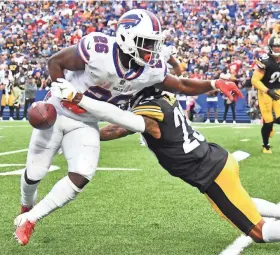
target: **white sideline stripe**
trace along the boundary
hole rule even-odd
[[[28,151],[28,149],[20,149],[22,150],[9,151],[0,153],[0,156],[12,154],[24,152]]]
[[[191,126],[194,128],[199,128],[208,129],[219,128],[226,127],[224,125],[222,126],[216,125],[218,126]]]
[[[249,129],[253,127],[249,126],[235,126],[237,127],[233,127],[231,128],[238,129]]]
[[[244,142],[246,142],[250,140],[251,139],[242,139],[239,141]]]

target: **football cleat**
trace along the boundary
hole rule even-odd
[[[35,227],[35,223],[30,222],[25,215],[26,214],[22,214],[18,216],[17,216],[14,222],[14,223],[17,227],[15,232],[14,233],[14,237],[17,242],[21,245],[27,245],[33,232]]]
[[[264,146],[263,144],[263,147],[262,152],[265,154],[272,154],[271,146],[269,145]]]

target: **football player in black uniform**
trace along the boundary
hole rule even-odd
[[[269,144],[269,137],[272,137],[274,133],[273,128],[273,123],[280,124],[280,62],[280,38],[276,35],[271,37],[268,44],[270,53],[261,56],[256,62],[257,66],[253,74],[251,81],[253,86],[258,89],[258,97],[259,105],[263,119],[263,126],[261,131],[262,135],[263,143],[263,147],[262,152],[268,154],[273,153]],[[273,111],[275,115],[275,121],[273,115]]]
[[[280,209],[273,203],[260,199],[256,199],[252,200],[241,184],[239,177],[239,167],[237,162],[231,154],[217,144],[207,142],[202,134],[192,129],[187,120],[181,107],[175,97],[155,92],[155,88],[147,88],[141,92],[131,104],[133,113],[144,117],[146,125],[146,130],[143,134],[148,146],[155,154],[161,166],[165,169],[172,175],[180,178],[187,183],[198,188],[201,192],[205,194],[213,207],[220,215],[228,220],[243,232],[251,237],[257,242],[273,242],[280,241],[280,221],[275,221],[272,223],[264,222],[261,215],[266,216],[280,216]],[[100,140],[106,141],[115,139],[126,136],[132,132],[115,124],[111,124],[101,129],[100,134]]]

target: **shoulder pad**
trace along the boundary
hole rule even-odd
[[[155,97],[151,97],[149,98],[145,98],[145,99],[140,101],[132,110],[133,113],[139,115],[143,115],[151,118],[162,122],[164,118],[164,114],[162,110],[160,105],[158,104],[154,98]]]
[[[261,69],[266,69],[269,64],[270,56],[271,55],[266,54],[264,54],[260,56],[256,61],[257,66]]]

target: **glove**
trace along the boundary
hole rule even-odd
[[[272,99],[276,101],[280,99],[280,95],[275,92],[275,90],[271,89],[270,88],[267,92],[267,93]]]
[[[68,81],[62,78],[58,78],[57,81],[51,83],[51,94],[56,97],[60,98],[61,100],[65,100],[71,102],[77,93],[77,91],[73,85]]]
[[[51,87],[51,95],[56,97],[62,100],[61,103],[64,107],[76,114],[82,114],[86,112],[83,108],[79,107],[73,100],[78,93],[74,86],[68,81],[62,78],[58,78],[56,82],[52,82]]]
[[[242,93],[239,89],[234,82],[227,81],[220,79],[217,80],[213,81],[212,80],[211,84],[214,89],[219,89],[229,100],[233,101],[237,101],[238,99],[238,97],[244,98],[243,94]]]

